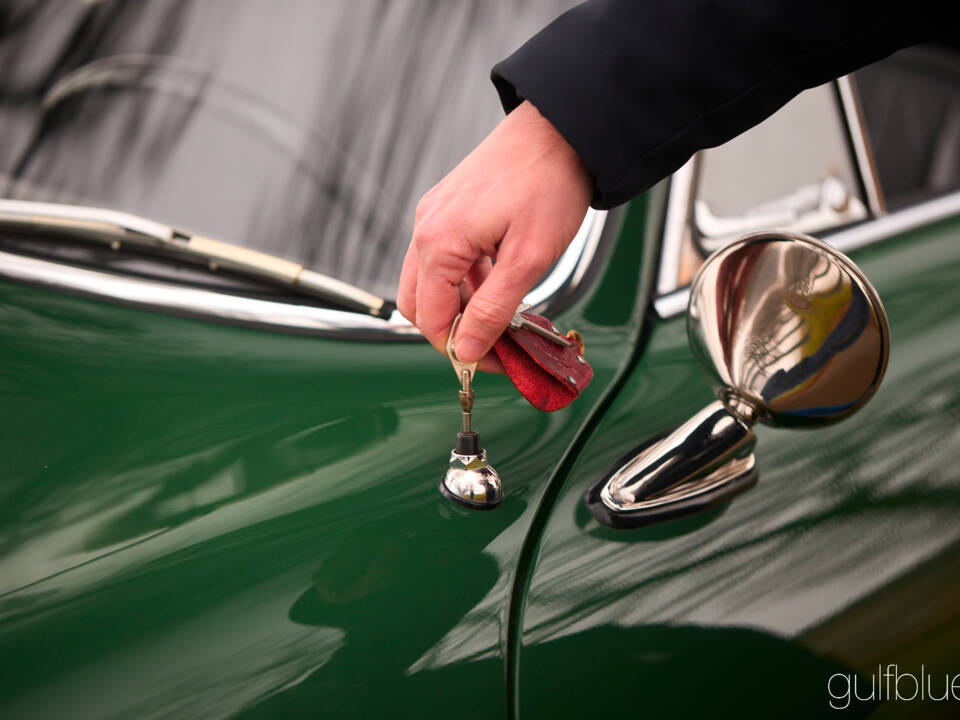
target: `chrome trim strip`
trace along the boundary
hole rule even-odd
[[[827,236],[823,240],[836,249],[844,253],[848,253],[920,227],[960,214],[960,191],[888,214]],[[683,288],[654,298],[653,305],[658,316],[663,320],[685,312],[689,299],[689,288]]]
[[[954,215],[960,214],[960,191],[901,209],[873,220],[830,235],[823,240],[842,252],[846,253],[889,238],[918,227],[942,220]]]
[[[666,319],[686,312],[688,306],[690,294],[689,288],[684,288],[656,297],[653,301],[654,310],[661,319]]]
[[[242,297],[76,267],[0,251],[0,277],[28,284],[114,302],[121,305],[149,309],[181,316],[207,318],[212,317],[229,323],[284,330],[313,335],[351,335],[359,339],[383,337],[384,332],[418,341],[423,336],[395,311],[387,320],[358,313]]]
[[[167,225],[128,213],[104,208],[0,198],[0,223],[18,226],[27,229],[43,230],[55,221],[59,221],[64,231],[80,231],[110,240],[126,240],[132,234],[148,238],[160,244],[173,240],[173,229]]]
[[[673,174],[670,184],[664,223],[664,228],[660,256],[660,265],[657,283],[657,294],[663,294],[675,290],[684,235],[688,227],[689,211],[698,157],[695,155]]]
[[[413,340],[423,340],[419,332],[395,310],[387,319],[357,313],[275,301],[258,300],[89,269],[0,251],[0,277],[28,284],[157,311],[200,318],[207,317],[244,325],[320,335],[343,335],[383,339],[384,335]],[[0,221],[3,209],[17,214],[20,226],[31,225],[28,216],[39,214],[54,217],[63,212],[65,222],[88,221],[94,225],[88,228],[123,241],[124,229],[163,242],[174,231],[167,226],[117,211],[0,199]],[[526,296],[531,305],[541,304],[563,289],[572,290],[578,286],[595,254],[609,213],[590,209],[575,237],[549,275]]]
[[[866,192],[867,203],[873,215],[880,216],[886,213],[885,201],[879,181],[874,160],[867,136],[860,104],[850,75],[839,77],[836,82],[843,114],[848,128],[848,132],[861,178]]]
[[[181,231],[170,226],[131,214],[104,208],[4,199],[0,199],[0,226],[40,233],[58,231],[84,238],[109,242],[117,250],[125,244],[156,249],[208,265],[212,272],[222,267],[298,289],[338,304],[377,316],[389,313],[389,306],[385,300],[362,289],[307,268],[298,263],[253,249]]]

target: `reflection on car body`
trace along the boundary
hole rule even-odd
[[[879,662],[960,671],[957,647],[958,382],[960,185],[954,146],[957,56],[930,48],[906,52],[799,100],[761,133],[805,123],[796,108],[829,108],[779,159],[757,149],[748,133],[738,146],[711,150],[622,210],[589,215],[575,244],[529,299],[586,336],[596,380],[576,404],[550,416],[526,407],[503,377],[486,378],[478,409],[507,492],[497,511],[477,514],[450,504],[435,491],[456,418],[449,365],[396,316],[375,318],[332,297],[309,297],[248,274],[48,234],[0,228],[0,443],[0,716],[61,717],[547,716],[596,713],[598,689],[626,673],[632,692],[603,694],[601,713],[669,712],[675,717],[743,713],[743,691],[760,713],[812,717],[827,707],[830,673],[868,672]],[[0,194],[2,201],[107,208],[274,256],[391,301],[415,200],[500,117],[486,68],[570,3],[299,3],[177,1],[130,4],[14,2],[0,10]],[[687,285],[709,250],[770,209],[791,208],[787,226],[816,234],[853,258],[877,287],[889,314],[893,341],[886,381],[868,408],[838,427],[801,434],[759,427],[756,465],[763,482],[731,503],[645,529],[612,531],[591,517],[582,494],[623,453],[689,418],[712,399],[684,337]],[[912,92],[925,144],[897,158],[907,121],[889,95]],[[724,159],[750,157],[749,184],[732,180]],[[794,202],[806,187],[820,187],[824,203]],[[844,203],[823,188],[830,177],[843,184]]]

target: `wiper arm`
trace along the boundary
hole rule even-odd
[[[128,213],[101,208],[5,199],[0,199],[0,227],[32,232],[56,232],[84,239],[104,241],[117,250],[125,245],[170,254],[207,265],[214,271],[223,268],[279,284],[376,317],[389,317],[393,309],[393,304],[373,294],[331,277],[309,269],[300,264],[241,246],[183,232],[172,227]]]

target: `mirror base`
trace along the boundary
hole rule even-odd
[[[758,477],[754,453],[730,460],[706,476],[677,485],[669,491],[652,498],[625,506],[615,506],[603,497],[603,490],[614,474],[632,459],[642,454],[669,435],[669,430],[647,440],[612,465],[599,480],[588,489],[584,496],[585,502],[592,515],[603,525],[616,529],[635,529],[695,514],[725,503],[756,485]]]

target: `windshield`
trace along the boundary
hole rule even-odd
[[[491,66],[574,2],[570,0],[457,0],[344,0],[336,3],[305,0],[155,0],[138,4],[119,0],[77,3],[5,0],[0,17],[0,197],[106,207],[132,213],[286,258],[386,297],[393,298],[417,200],[483,138],[503,116],[488,74]]]

